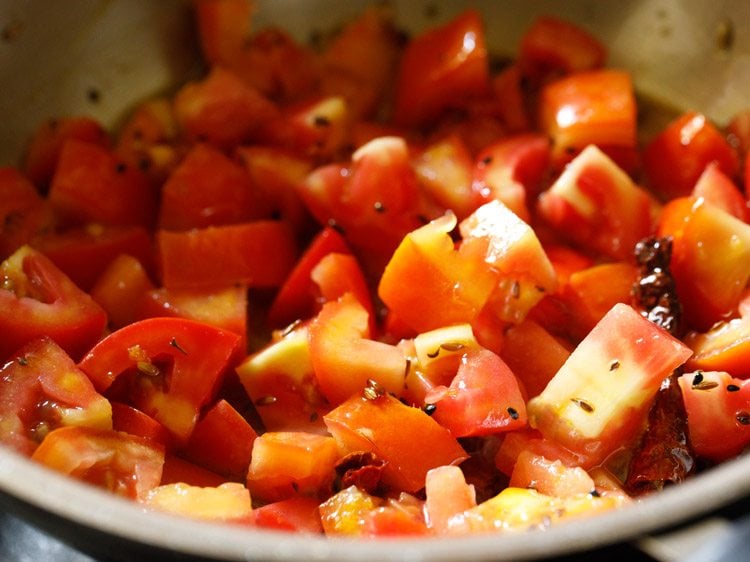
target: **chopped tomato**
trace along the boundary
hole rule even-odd
[[[90,291],[94,284],[118,255],[127,254],[138,260],[148,272],[153,271],[152,241],[149,231],[140,226],[104,226],[97,224],[90,224],[82,227],[70,229],[60,233],[53,233],[37,237],[30,244],[46,256],[77,285],[85,291]]]
[[[255,89],[247,85],[233,73],[220,67],[214,67],[205,79],[186,84],[177,93],[174,99],[174,107],[177,123],[191,141],[205,142],[221,149],[228,149],[252,139],[261,133],[262,127],[280,116],[278,108]]]
[[[112,427],[115,431],[122,432],[150,439],[165,446],[165,448],[171,448],[172,444],[168,430],[160,423],[150,416],[135,408],[126,404],[116,402],[112,402]]]
[[[241,480],[246,476],[252,453],[253,442],[257,437],[257,433],[249,424],[227,401],[222,399],[217,401],[196,424],[188,442],[184,449],[185,456],[197,464],[205,467],[212,471],[234,480]]]
[[[247,485],[254,497],[267,501],[278,501],[292,497],[303,496],[329,495],[335,474],[334,467],[340,456],[336,443],[331,436],[300,432],[266,432],[257,438],[253,443],[252,457],[247,475]]]
[[[562,498],[588,494],[595,491],[595,484],[591,477],[581,467],[568,467],[558,460],[549,460],[543,456],[537,455],[528,450],[524,450],[518,456],[508,486],[523,488],[532,488],[543,494]]]
[[[420,409],[405,405],[389,394],[367,397],[360,394],[351,397],[324,417],[326,425],[342,450],[346,452],[370,451],[387,462],[383,474],[384,483],[397,489],[412,493],[424,487],[426,474],[430,469],[445,465],[455,464],[466,458],[466,453],[450,433]]]
[[[110,328],[120,328],[136,320],[139,312],[133,307],[133,303],[141,300],[147,293],[155,288],[140,260],[128,254],[121,254],[112,260],[96,281],[90,292],[91,297],[106,311]]]
[[[28,243],[38,234],[53,227],[53,218],[51,210],[46,201],[40,196],[35,187],[21,172],[14,168],[5,167],[0,169],[0,259],[5,259],[23,245]]]
[[[289,226],[284,222],[266,220],[180,232],[162,230],[156,231],[157,258],[163,286],[173,289],[224,287],[236,283],[242,283],[252,287],[271,287],[280,285],[293,266],[296,253],[296,242]]]
[[[671,236],[673,240],[671,267],[686,320],[691,327],[700,330],[707,330],[716,322],[727,318],[736,308],[750,276],[750,226],[724,211],[699,199],[685,197],[675,199],[666,205],[662,214],[658,230],[658,236]]]
[[[635,185],[626,173],[597,147],[590,145],[577,156],[548,190],[542,193],[539,199],[539,211],[546,221],[562,236],[590,250],[602,253],[612,258],[622,260],[631,258],[635,243],[655,231],[659,205],[649,193]]]
[[[544,436],[587,458],[585,466],[594,466],[623,445],[629,443],[644,422],[648,408],[664,378],[686,361],[692,352],[683,344],[663,330],[647,320],[626,304],[616,304],[576,348],[542,393],[527,404],[530,424],[541,431]]]
[[[455,376],[449,386],[437,386],[429,391],[425,397],[425,403],[434,405],[433,419],[449,429],[455,437],[476,436],[515,430],[527,425],[526,406],[517,379],[505,363],[500,357],[488,350],[480,350],[465,354]]]
[[[551,16],[542,16],[537,18],[522,36],[519,47],[518,64],[524,76],[536,83],[543,83],[560,75],[597,69],[603,66],[607,57],[607,50],[603,43],[583,28],[567,21]]]
[[[472,259],[463,255],[460,250],[456,250],[449,234],[456,227],[456,218],[451,212],[405,236],[381,276],[378,291],[380,298],[405,324],[418,331],[426,331],[447,325],[471,321],[475,319],[488,300],[497,282],[496,277],[483,261],[483,256]]]
[[[696,454],[713,461],[722,461],[740,454],[750,442],[750,381],[734,378],[725,372],[711,371],[685,372],[679,379],[687,414],[690,442]]]
[[[685,342],[693,351],[693,355],[688,361],[686,367],[693,370],[724,371],[735,377],[744,378],[750,378],[750,317],[744,314],[739,318],[734,318],[716,324],[706,332],[692,332],[687,335]]]
[[[122,161],[111,151],[96,144],[73,139],[64,142],[50,187],[49,201],[65,222],[70,224],[79,225],[93,222],[116,226],[152,226],[157,208],[157,196],[142,171]]]
[[[337,300],[328,302],[310,325],[309,334],[311,363],[321,391],[332,405],[340,404],[366,387],[369,380],[373,380],[389,392],[400,393],[403,389],[406,361],[399,349],[389,344],[369,339],[369,316],[366,310],[349,292]]]
[[[180,483],[167,484],[158,486],[148,491],[141,501],[143,505],[150,509],[176,514],[196,519],[232,523],[248,523],[253,520],[252,505],[249,491],[240,483],[225,482],[216,487],[201,487]]]
[[[244,349],[246,345],[248,322],[247,288],[241,283],[224,288],[200,289],[182,289],[152,288],[142,293],[130,303],[137,303],[135,313],[137,319],[156,317],[175,317],[203,322],[240,336],[240,348]]]
[[[399,37],[389,10],[377,6],[364,10],[360,16],[347,24],[332,40],[327,46],[322,56],[321,89],[328,94],[342,95],[345,99],[350,112],[353,118],[370,117],[375,114],[380,104],[390,91],[389,85],[393,83],[401,51]]]
[[[688,112],[675,119],[651,141],[645,149],[643,156],[644,169],[651,186],[662,198],[667,199],[688,195],[708,164],[715,160],[719,169],[730,178],[734,178],[740,168],[737,155],[724,137],[705,115],[695,112]]]
[[[290,531],[314,534],[319,534],[323,532],[319,511],[319,502],[316,498],[306,497],[294,497],[288,499],[270,503],[255,509],[253,513],[254,523],[257,527],[286,531]]]
[[[393,119],[399,125],[420,126],[439,116],[442,111],[452,107],[460,107],[465,104],[466,98],[481,97],[490,91],[488,55],[483,24],[479,13],[474,10],[468,10],[441,27],[431,29],[411,40],[402,56],[396,86],[396,99]]]
[[[0,442],[26,455],[30,455],[49,432],[59,427],[70,426],[84,426],[102,429],[112,429],[112,410],[108,401],[96,391],[84,373],[78,369],[72,359],[60,347],[47,337],[41,337],[30,342],[18,350],[14,356],[0,368]]]
[[[109,335],[92,348],[78,365],[91,379],[98,390],[137,407],[163,424],[180,443],[185,443],[192,432],[201,410],[215,396],[226,366],[238,350],[239,336],[199,322],[172,318],[154,318],[133,323]]]
[[[46,192],[48,188],[56,169],[62,148],[66,140],[74,139],[107,148],[110,142],[107,134],[99,122],[89,116],[76,116],[50,119],[40,124],[33,134],[26,149],[22,168],[24,173],[42,192]]]
[[[739,187],[722,171],[716,161],[711,161],[698,179],[690,195],[696,198],[701,197],[709,203],[718,207],[746,223],[750,217],[750,211],[748,204]]]
[[[311,274],[316,265],[327,255],[331,253],[348,254],[349,250],[345,239],[334,229],[330,227],[324,227],[313,239],[288,276],[276,295],[268,314],[268,319],[271,326],[278,327],[288,325],[298,319],[310,318],[317,313],[316,290]]]
[[[231,160],[216,149],[204,144],[199,144],[192,148],[167,179],[162,188],[159,221],[160,228],[168,230],[185,230],[246,222],[257,219],[266,218],[269,214],[269,205],[251,182],[250,178],[242,166]]]
[[[100,487],[121,496],[140,499],[145,497],[148,492],[159,485],[164,461],[164,451],[162,446],[148,439],[110,430],[97,429],[85,427],[61,427],[50,432],[33,454],[32,459],[57,471]]]
[[[41,336],[49,336],[76,360],[91,347],[101,336],[107,321],[105,312],[90,296],[82,291],[44,255],[27,246],[22,246],[0,265],[0,278],[2,285],[0,292],[0,331],[4,334],[0,341],[0,358],[6,358],[23,345]]]
[[[266,429],[270,431],[313,431],[322,429],[322,416],[328,409],[327,401],[322,394],[314,371],[310,353],[309,329],[305,324],[283,331],[263,348],[244,359],[236,368],[241,383],[254,405]]]
[[[596,70],[576,73],[549,84],[542,90],[540,104],[540,127],[551,137],[553,164],[559,168],[587,146],[594,144],[606,152],[609,148],[633,150],[636,146],[636,103],[630,73],[617,70]]]
[[[476,495],[473,485],[467,484],[461,469],[455,466],[443,466],[432,469],[427,473],[425,488],[426,499],[425,504],[425,511],[428,528],[437,533],[450,533],[453,518],[457,515],[476,506]]]

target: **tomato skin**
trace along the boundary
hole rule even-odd
[[[501,357],[517,377],[525,389],[530,399],[541,393],[549,381],[569,357],[570,351],[539,324],[528,318],[526,320],[507,329],[500,353]]]
[[[706,116],[696,112],[687,112],[673,121],[646,146],[643,155],[644,170],[652,188],[665,200],[688,195],[707,165],[714,160],[719,169],[730,178],[734,178],[739,170],[739,161],[737,155],[723,136],[709,120]]]
[[[66,352],[46,336],[31,341],[18,350],[12,359],[0,367],[0,442],[27,456],[31,455],[41,441],[51,430],[68,425],[87,426],[102,429],[112,429],[112,410],[108,401],[96,391],[84,373],[79,370]]]
[[[738,186],[722,171],[716,161],[711,161],[698,179],[690,195],[695,198],[702,197],[709,203],[721,208],[743,222],[747,222],[750,217],[750,209],[747,202]]]
[[[120,254],[111,261],[109,265],[97,279],[90,292],[91,297],[106,311],[110,328],[118,329],[137,320],[138,311],[134,309],[132,303],[140,301],[147,292],[155,289],[154,285],[142,264],[138,259],[128,254]]]
[[[173,318],[154,318],[133,323],[109,335],[92,348],[78,365],[90,378],[99,391],[106,392],[116,383],[127,402],[148,414],[164,425],[179,443],[185,443],[192,432],[201,410],[215,395],[227,364],[238,352],[239,336],[199,322]],[[165,376],[169,376],[169,385],[165,385]],[[139,372],[140,367],[151,374]]]
[[[74,139],[94,144],[108,149],[110,142],[106,132],[98,121],[86,116],[74,116],[50,119],[40,124],[31,137],[24,156],[22,168],[24,173],[42,192],[46,192],[53,177],[60,155],[63,146],[68,139]]]
[[[31,181],[15,168],[3,167],[0,170],[0,259],[5,259],[21,246],[29,242],[38,234],[53,227],[54,218],[50,206],[39,194]]]
[[[241,350],[246,347],[248,320],[247,286],[237,284],[225,288],[219,287],[212,289],[182,289],[152,288],[141,293],[132,302],[136,302],[135,320],[157,317],[171,317],[188,319],[206,323],[239,336]]]
[[[5,358],[29,341],[41,336],[49,336],[76,360],[100,338],[107,322],[106,313],[91,297],[82,291],[44,255],[28,246],[23,246],[0,265],[0,275],[6,278],[10,290],[0,290],[0,329],[4,334],[0,341],[0,357]]]
[[[282,283],[293,266],[296,254],[296,242],[291,228],[284,222],[263,220],[233,225],[211,227],[182,232],[160,230],[156,232],[157,257],[163,286],[172,289],[225,287],[234,283],[246,284],[250,287],[274,287]]]
[[[485,202],[495,198],[500,200],[524,221],[530,222],[529,203],[535,200],[550,161],[550,143],[546,137],[533,133],[525,133],[504,138],[486,147],[477,155],[472,180],[473,189],[481,194]]]
[[[149,272],[153,270],[152,243],[150,233],[143,226],[101,226],[94,223],[83,227],[69,229],[64,232],[38,236],[30,244],[46,256],[83,290],[90,291],[97,280],[116,257],[122,254],[127,254],[137,259]]]
[[[688,326],[701,331],[707,331],[714,323],[730,317],[737,308],[750,273],[750,226],[702,199],[683,197],[672,200],[666,205],[662,213],[658,230],[658,236],[671,236],[673,240],[671,267]]]
[[[58,163],[50,186],[49,201],[66,223],[76,225],[94,222],[116,226],[151,226],[155,218],[157,203],[156,194],[143,173],[138,169],[124,163],[111,151],[98,145],[72,139],[63,144]]]
[[[184,455],[197,464],[233,480],[242,480],[246,475],[251,458],[253,443],[257,437],[257,433],[240,414],[224,399],[217,401],[196,424],[188,442],[184,449]]]
[[[165,457],[160,485],[182,483],[193,486],[210,487],[216,487],[227,481],[224,477],[168,452]]]
[[[465,354],[455,376],[448,387],[438,386],[429,391],[425,397],[425,402],[437,406],[432,417],[457,437],[479,436],[515,430],[524,427],[527,423],[525,402],[515,376],[501,358],[488,350],[481,350]]]
[[[562,236],[591,251],[598,252],[617,260],[630,259],[636,242],[655,231],[660,206],[650,194],[636,185],[618,165],[595,145],[589,145],[573,160],[550,188],[540,195],[538,209],[543,218]]]
[[[523,75],[537,84],[551,80],[560,75],[596,69],[603,66],[607,57],[607,49],[598,39],[579,26],[552,16],[542,16],[537,18],[522,36],[519,47],[518,64]]]
[[[317,311],[315,300],[316,291],[311,274],[316,265],[327,255],[332,253],[347,254],[351,252],[342,234],[327,225],[312,240],[289,274],[276,295],[267,316],[269,325],[273,327],[280,327],[285,326],[299,319],[312,317]]]
[[[364,10],[360,16],[347,24],[328,45],[322,55],[321,66],[321,90],[328,95],[343,95],[354,120],[372,117],[385,97],[389,94],[389,84],[393,84],[401,50],[398,34],[389,11],[377,6]]]
[[[323,532],[320,516],[318,509],[319,502],[316,498],[302,497],[296,497],[270,503],[255,509],[253,513],[254,523],[258,527],[284,531],[290,531],[314,534],[319,534]]]
[[[220,149],[228,149],[250,140],[261,133],[263,127],[280,116],[278,108],[252,87],[248,86],[232,72],[220,67],[214,67],[204,79],[186,84],[177,93],[174,98],[174,109],[177,122],[191,142],[205,142]]]
[[[607,69],[576,73],[549,84],[541,91],[539,125],[552,139],[552,162],[558,170],[576,154],[593,143],[606,152],[611,148],[633,150],[636,146],[636,103],[630,75],[623,71]]]
[[[440,115],[442,111],[450,107],[463,105],[467,97],[480,97],[490,90],[488,57],[483,26],[479,13],[474,10],[467,10],[447,24],[428,31],[412,39],[402,56],[397,82],[394,120],[396,124],[406,126],[420,126]]]
[[[112,412],[112,427],[115,431],[122,432],[149,439],[163,445],[167,450],[172,448],[172,440],[166,428],[152,417],[129,405],[117,402],[111,402]]]
[[[103,430],[84,427],[62,427],[51,432],[33,454],[32,459],[52,469],[106,489],[118,495],[134,499],[144,498],[148,491],[159,485],[164,461],[164,451],[162,446],[148,439],[109,430]]]
[[[325,423],[341,449],[346,452],[370,451],[387,462],[383,474],[383,483],[412,494],[424,487],[426,474],[430,469],[445,465],[456,464],[468,456],[448,430],[444,428],[419,409],[407,406],[388,394],[370,400],[360,395],[355,395],[324,416]]]
[[[690,442],[696,454],[715,462],[726,460],[740,454],[750,441],[750,424],[748,424],[748,412],[750,408],[750,381],[731,377],[728,373],[715,371],[685,372],[678,380],[682,393],[687,414]]]
[[[255,188],[244,168],[216,149],[204,144],[198,144],[190,150],[168,178],[162,187],[161,203],[159,213],[159,227],[168,230],[184,230],[244,222],[267,217],[269,213],[269,205]]]

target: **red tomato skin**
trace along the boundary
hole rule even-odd
[[[713,371],[696,371],[683,374],[678,379],[687,413],[690,442],[697,455],[715,462],[727,460],[739,454],[750,442],[750,424],[747,416],[750,411],[750,380],[732,378],[728,373]]]
[[[76,424],[105,429],[112,429],[112,410],[108,401],[96,391],[84,373],[77,369],[72,359],[53,341],[46,336],[31,341],[19,349],[12,359],[4,364],[0,370],[0,442],[25,455],[30,456],[48,432],[58,427]]]
[[[429,391],[424,402],[436,405],[436,409],[432,417],[442,425],[448,428],[455,437],[479,436],[515,430],[526,426],[527,420],[525,402],[515,376],[502,359],[491,351],[483,350],[465,354],[458,369],[449,387],[439,386]]]
[[[151,235],[148,230],[141,226],[101,226],[92,224],[84,227],[69,229],[61,233],[40,236],[31,241],[31,245],[45,255],[79,287],[85,291],[90,291],[97,280],[111,263],[121,254],[127,254],[138,260],[149,273],[153,270],[153,252]]]
[[[664,207],[657,232],[659,236],[671,236],[673,240],[672,258],[670,265],[684,310],[684,319],[689,327],[702,331],[708,330],[714,323],[727,319],[735,312],[748,281],[750,258],[750,226],[724,211],[700,198],[681,197],[671,201]]]
[[[253,511],[254,523],[257,527],[284,531],[319,534],[323,531],[318,508],[320,502],[316,498],[304,497],[296,497],[267,504],[258,508]]]
[[[216,487],[226,482],[226,478],[168,452],[165,457],[160,485],[179,483],[184,483],[191,486],[210,487]]]
[[[133,323],[109,335],[92,348],[80,362],[79,367],[88,374],[97,389],[105,393],[117,380],[125,400],[163,424],[180,444],[184,444],[192,432],[201,410],[215,396],[228,363],[238,351],[240,337],[206,324],[183,319],[169,318],[154,318]],[[154,365],[158,372],[151,374],[139,374],[138,365]],[[169,385],[164,387],[164,368],[160,361],[168,361]]]
[[[267,316],[268,322],[270,326],[279,328],[290,324],[298,319],[309,318],[316,314],[317,310],[315,299],[316,292],[311,274],[316,265],[327,255],[332,253],[347,254],[351,252],[342,234],[327,225],[312,240],[289,274],[276,295]]]
[[[94,144],[108,149],[110,142],[105,130],[99,122],[89,116],[75,116],[73,117],[61,117],[50,119],[41,124],[32,135],[25,153],[22,168],[24,173],[42,192],[46,192],[56,169],[62,147],[67,139],[74,139]]]
[[[383,475],[383,483],[412,494],[424,487],[426,475],[430,469],[445,465],[456,464],[468,457],[466,453],[449,431],[418,408],[407,406],[387,393],[372,401],[360,395],[354,396],[324,416],[325,423],[344,452],[370,451],[387,462]]]
[[[66,141],[62,147],[58,163],[50,186],[49,201],[65,223],[75,225],[94,223],[116,226],[131,226],[136,225],[150,227],[154,222],[157,204],[156,194],[145,175],[139,170],[122,162],[113,152],[98,145],[72,139]]]
[[[186,230],[226,224],[234,224],[267,217],[270,209],[267,203],[255,188],[244,168],[216,149],[206,144],[199,144],[192,148],[163,184],[159,217],[159,227],[168,230]]]
[[[131,303],[135,303],[134,320],[141,320],[146,318],[163,317],[183,318],[203,322],[240,336],[240,348],[245,349],[247,341],[248,315],[247,287],[241,284],[221,287],[213,289],[183,289],[151,288],[139,294]]]
[[[736,153],[721,134],[705,115],[695,112],[688,112],[675,119],[646,146],[643,155],[644,170],[651,188],[665,200],[688,195],[708,164],[713,161],[717,162],[718,169],[730,178],[734,178],[739,170],[739,161]]]
[[[52,229],[54,221],[53,213],[48,203],[42,198],[33,184],[17,168],[3,167],[0,171],[0,259],[5,259],[24,244],[28,243],[37,235],[46,230]]]
[[[709,203],[718,207],[744,222],[748,222],[750,218],[750,208],[740,189],[720,168],[716,161],[711,161],[698,179],[690,195],[696,198],[701,197]]]
[[[150,416],[129,405],[118,402],[111,402],[112,410],[112,427],[115,431],[122,432],[141,437],[146,438],[161,444],[167,449],[172,449],[172,440],[167,429],[160,423]]]
[[[41,336],[49,336],[76,360],[101,337],[107,320],[105,311],[79,288],[43,254],[27,246],[23,246],[0,265],[0,274],[11,280],[11,285],[15,284],[20,293],[9,290],[0,291],[0,330],[4,334],[0,341],[0,357],[5,358],[29,341]]]
[[[107,312],[109,328],[118,329],[138,319],[138,311],[134,309],[132,303],[140,301],[147,293],[155,288],[147,272],[139,260],[129,254],[119,254],[109,265],[97,279],[90,292],[91,297]]]
[[[159,230],[156,234],[157,257],[163,286],[174,289],[225,287],[234,283],[242,283],[252,287],[274,287],[283,283],[294,264],[297,250],[294,233],[285,222],[266,220],[180,232]]]
[[[628,73],[618,70],[607,69],[576,73],[548,84],[541,93],[539,105],[540,128],[552,138],[552,162],[555,169],[561,169],[578,153],[591,144],[597,145],[605,152],[615,149],[611,154],[614,160],[623,149],[630,150],[636,148],[636,102],[631,78]],[[627,161],[617,157],[618,164],[623,165]]]
[[[195,463],[230,479],[240,481],[246,476],[251,457],[253,442],[257,437],[257,432],[247,422],[227,401],[222,399],[216,402],[197,423],[184,450],[184,454]]]
[[[430,30],[415,38],[408,45],[402,57],[396,87],[397,92],[394,113],[394,123],[404,126],[417,126],[425,124],[449,107],[463,105],[467,97],[479,97],[490,91],[488,57],[483,26],[479,13],[474,10],[468,10],[443,26]]]
[[[608,55],[606,47],[595,37],[581,27],[553,16],[542,16],[537,18],[522,36],[519,47],[518,64],[522,74],[536,84],[542,83],[561,75],[596,69],[604,65]]]
[[[230,71],[220,67],[214,67],[204,79],[186,84],[177,93],[174,98],[174,108],[177,121],[181,129],[191,141],[208,143],[220,149],[228,150],[257,136],[268,123],[279,118],[279,109],[256,90],[246,84]]]

